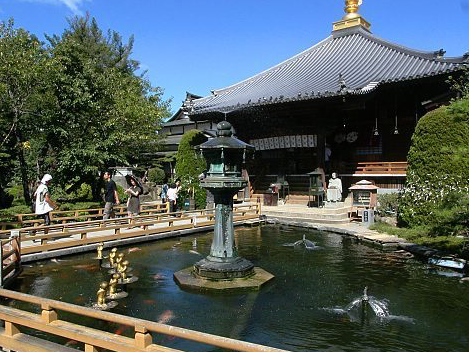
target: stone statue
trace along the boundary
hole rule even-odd
[[[103,243],[99,243],[99,245],[97,247],[97,259],[103,259],[102,253],[104,246],[104,244]]]
[[[120,277],[120,274],[113,274],[111,278],[109,284],[109,296],[114,296],[117,292],[117,284]]]
[[[332,202],[338,202],[342,201],[342,183],[341,181],[338,177],[337,179],[337,175],[334,171],[334,173],[332,173],[332,177],[329,181],[327,192],[327,201]]]
[[[122,281],[126,281],[127,279],[127,270],[129,263],[126,259],[125,262],[124,260],[120,266],[119,273],[122,279]]]
[[[115,266],[115,258],[117,254],[117,248],[113,247],[109,255],[110,266],[113,267]]]
[[[106,305],[106,300],[105,300],[107,288],[108,288],[108,283],[106,282],[102,282],[100,285],[100,287],[97,292],[97,304],[102,306]]]
[[[116,269],[119,273],[120,269],[120,268],[124,259],[124,253],[119,253],[115,262],[116,264]]]

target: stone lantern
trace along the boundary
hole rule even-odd
[[[255,148],[234,137],[231,124],[226,121],[221,121],[217,126],[217,137],[210,140],[199,146],[202,153],[208,164],[207,176],[201,182],[201,186],[213,194],[215,206],[215,217],[214,234],[209,256],[195,263],[191,268],[186,268],[174,273],[174,278],[180,287],[184,288],[202,290],[213,290],[217,291],[246,289],[257,290],[268,281],[272,280],[274,276],[261,268],[255,267],[250,261],[238,256],[234,239],[233,212],[233,196],[241,189],[247,186],[247,182],[242,177],[242,166],[248,158],[252,158]]]
[[[213,194],[215,206],[215,221],[214,236],[209,256],[193,265],[195,274],[203,277],[217,279],[225,279],[245,277],[253,274],[253,264],[247,260],[237,256],[234,240],[233,215],[233,196],[241,189],[247,187],[247,182],[241,176],[243,165],[248,157],[252,157],[255,148],[233,137],[232,126],[228,121],[222,121],[217,126],[217,137],[206,142],[199,146],[201,151],[209,166],[206,178],[201,181],[201,186]]]

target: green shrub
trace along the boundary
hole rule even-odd
[[[66,211],[67,210],[71,210],[90,209],[99,208],[103,205],[98,202],[78,202],[76,203],[64,203],[59,205],[59,209],[58,210]]]
[[[446,197],[452,193],[467,194],[469,190],[469,155],[468,151],[469,141],[469,118],[464,111],[464,103],[457,101],[447,108],[443,107],[430,112],[421,118],[412,137],[412,142],[408,157],[408,168],[406,186],[399,203],[399,220],[400,224],[413,227],[425,224],[432,224],[435,220],[435,213],[443,209]]]
[[[6,189],[6,193],[11,197],[13,197],[12,204],[10,205],[15,206],[25,205],[23,190],[23,188],[21,184],[16,184],[11,187]]]
[[[400,193],[388,193],[386,194],[382,194],[378,195],[378,204],[377,211],[379,215],[383,216],[396,215],[398,210],[399,194]]]
[[[18,206],[14,206],[0,210],[0,222],[3,222],[16,221],[16,215],[19,214],[26,214],[31,213],[31,209],[29,206],[23,205],[16,205]]]
[[[158,185],[162,185],[164,182],[166,178],[165,171],[158,167],[154,167],[154,168],[149,169],[148,174],[148,179],[149,181]]]
[[[127,201],[128,197],[128,194],[123,191],[125,191],[124,188],[119,185],[116,184],[117,188],[117,192],[119,197],[120,203],[123,204]]]
[[[206,191],[200,187],[198,176],[206,170],[206,162],[204,158],[195,151],[195,147],[206,141],[207,139],[199,130],[191,130],[184,134],[181,140],[176,157],[176,176],[181,179],[182,188],[178,196],[180,199],[189,198],[195,198],[196,208],[200,209],[206,207]]]

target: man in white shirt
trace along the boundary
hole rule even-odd
[[[176,206],[178,189],[176,188],[176,184],[172,183],[167,193],[167,197],[169,201],[170,205],[170,212],[172,213],[176,211]]]
[[[44,217],[44,224],[49,227],[50,224],[50,212],[56,208],[56,204],[51,200],[49,191],[48,186],[53,177],[49,174],[45,174],[42,179],[40,184],[37,189],[35,193],[36,199],[35,213],[40,216]]]

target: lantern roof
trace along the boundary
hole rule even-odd
[[[203,150],[206,149],[240,149],[255,150],[254,146],[244,142],[233,136],[233,129],[231,124],[227,121],[223,121],[217,124],[217,137],[210,139],[206,142],[200,145],[199,148]]]

